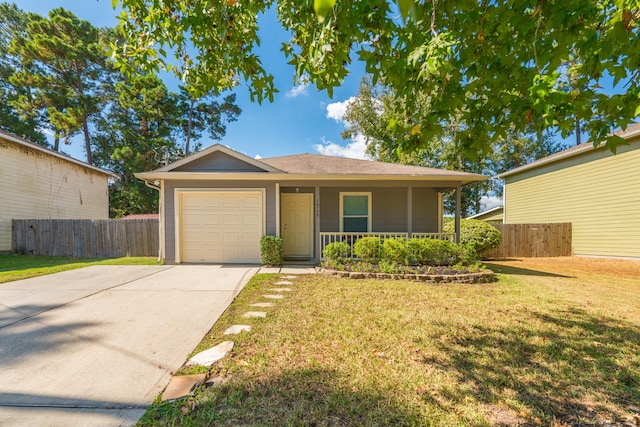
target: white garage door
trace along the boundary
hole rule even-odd
[[[260,263],[259,241],[263,233],[263,193],[259,191],[210,191],[206,192],[180,192],[180,244],[181,262],[244,263]]]

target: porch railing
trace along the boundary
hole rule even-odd
[[[331,243],[338,242],[345,242],[349,244],[350,248],[350,256],[353,257],[353,244],[359,239],[365,237],[379,237],[381,240],[393,238],[409,238],[409,233],[404,232],[390,233],[378,233],[374,232],[360,233],[334,232],[320,232],[320,241],[321,259],[325,261],[324,252],[325,247]],[[428,238],[455,241],[455,233],[412,233],[411,238]]]
[[[413,238],[425,238],[443,240],[447,240],[453,242],[455,242],[455,233],[412,233],[411,236]]]

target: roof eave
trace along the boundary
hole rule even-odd
[[[373,180],[392,181],[430,181],[434,182],[447,181],[458,181],[461,185],[465,185],[486,180],[489,178],[485,176],[476,174],[454,175],[372,175],[364,174],[360,175],[348,174],[311,174],[265,173],[254,172],[248,173],[218,172],[173,172],[152,171],[133,174],[138,178],[146,181],[163,180],[176,180],[180,181],[187,180],[226,180],[295,181],[305,180],[314,181],[369,181]]]
[[[52,156],[75,164],[98,173],[103,174],[118,179],[118,175],[112,172],[93,166],[74,158],[47,148],[5,132],[0,133],[0,137],[23,146]]]
[[[598,149],[603,149],[603,146],[594,147],[592,143],[586,143],[583,147],[577,148],[563,155],[562,154],[547,158],[543,158],[503,173],[497,175],[496,177],[500,179],[527,171],[533,169],[579,155],[580,154]],[[626,134],[622,133],[621,137],[628,141],[629,140],[640,135],[640,128],[639,128]]]

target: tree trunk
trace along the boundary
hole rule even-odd
[[[92,154],[90,141],[90,137],[88,127],[87,119],[88,118],[84,117],[82,122],[85,141],[85,147],[87,162],[90,165],[92,165]]]
[[[191,98],[190,102],[188,119],[186,135],[185,150],[185,157],[189,155],[190,147],[190,138],[192,127],[193,114],[193,110],[195,99]]]
[[[59,151],[59,145],[60,139],[58,135],[56,133],[54,140],[54,149],[55,151]]]

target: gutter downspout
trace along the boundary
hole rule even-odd
[[[144,180],[146,186],[159,192],[159,204],[158,215],[159,215],[158,219],[159,225],[158,224],[159,230],[159,243],[157,263],[160,263],[162,259],[162,238],[163,226],[162,228],[163,220],[162,214],[163,210],[163,194],[161,186],[158,186],[154,183],[158,182],[158,180],[151,182]]]

